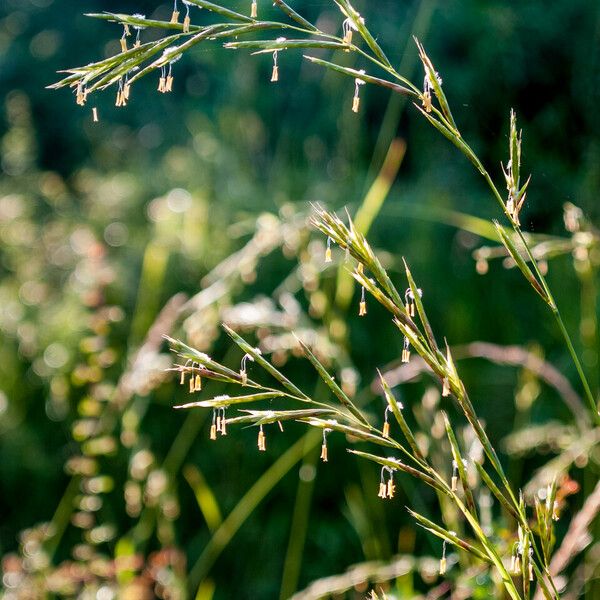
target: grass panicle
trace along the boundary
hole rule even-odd
[[[481,445],[487,463],[474,461],[477,485],[486,488],[511,518],[520,577],[513,578],[504,564],[511,552],[505,542],[485,534],[468,470],[472,461],[466,462],[460,449],[456,423],[444,407],[441,417],[450,451],[447,463],[452,465],[452,483],[422,449],[387,381],[379,374],[386,405],[393,414],[408,446],[374,427],[366,411],[338,383],[308,346],[298,339],[303,354],[325,384],[330,397],[316,398],[304,392],[258,350],[227,325],[223,326],[226,333],[247,358],[277,383],[270,388],[248,378],[245,367],[237,371],[176,339],[166,338],[173,352],[186,362],[173,367],[184,379],[189,376],[190,393],[200,392],[202,377],[250,389],[254,392],[189,402],[176,407],[220,410],[261,402],[269,403],[269,409],[241,409],[239,416],[227,417],[227,424],[248,424],[260,427],[259,450],[266,450],[263,426],[292,420],[324,433],[338,433],[351,442],[369,443],[387,451],[401,452],[411,463],[359,450],[350,451],[360,458],[378,464],[389,477],[387,497],[393,497],[393,472],[400,471],[437,490],[441,502],[451,502],[469,533],[459,535],[415,512],[409,511],[417,523],[444,541],[443,574],[446,570],[445,543],[450,544],[495,571],[507,596],[514,600],[529,599],[533,583],[548,598],[559,598],[549,570],[554,542],[553,527],[557,489],[555,482],[546,491],[546,500],[535,499],[535,520],[530,521],[522,494],[513,488],[462,381],[447,344],[444,352],[439,347],[419,289],[406,261],[404,265],[408,287],[404,299],[364,235],[355,226],[349,212],[344,219],[316,204],[310,221],[314,227],[358,262],[351,276],[387,310],[403,337],[403,362],[409,362],[411,351],[418,355],[442,383],[442,398],[450,397],[472,435]],[[550,309],[576,367],[595,424],[600,418],[593,394],[549,286],[536,257],[538,253],[532,237],[521,230],[520,218],[531,179],[522,175],[522,138],[514,110],[510,114],[508,161],[502,168],[507,194],[505,198],[481,160],[464,139],[451,110],[442,79],[420,41],[415,38],[416,51],[425,72],[422,89],[396,70],[362,16],[348,0],[333,0],[341,19],[338,35],[324,32],[281,0],[275,0],[275,5],[290,22],[269,21],[236,12],[222,5],[201,0],[188,0],[187,4],[207,10],[225,21],[205,26],[153,20],[139,15],[108,13],[89,15],[135,30],[152,29],[167,31],[165,37],[136,45],[102,61],[67,70],[65,77],[51,88],[69,87],[76,91],[78,103],[84,103],[91,93],[116,85],[121,90],[153,72],[163,72],[200,43],[219,41],[226,49],[273,55],[275,61],[279,52],[319,50],[319,56],[303,55],[311,63],[350,79],[356,89],[353,110],[359,112],[358,85],[375,85],[412,98],[418,111],[469,160],[484,179],[509,226],[492,222],[503,251]],[[360,68],[339,64],[341,52],[350,52]],[[274,39],[256,39],[257,33],[274,32]],[[359,314],[367,316],[364,296]],[[488,471],[501,481],[497,486]],[[321,57],[329,52],[331,61]],[[290,407],[299,402],[304,408]]]

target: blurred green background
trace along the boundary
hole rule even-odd
[[[419,283],[435,330],[455,345],[477,340],[544,348],[545,357],[575,382],[573,368],[545,309],[517,273],[493,262],[487,275],[476,275],[472,251],[487,241],[450,218],[448,209],[485,218],[498,216],[496,206],[472,167],[403,100],[365,85],[359,115],[350,112],[353,82],[307,63],[292,51],[280,55],[280,83],[270,84],[271,58],[204,43],[175,65],[174,94],[158,94],[152,76],[135,86],[129,106],[117,110],[112,90],[98,95],[99,124],[92,123],[90,106],[79,108],[68,90],[48,91],[58,71],[116,53],[122,28],[81,15],[106,10],[169,18],[171,3],[37,0],[3,0],[0,15],[1,151],[0,222],[0,553],[6,557],[48,537],[28,572],[45,577],[48,561],[58,564],[75,556],[84,564],[92,554],[147,557],[168,563],[172,590],[205,581],[199,597],[214,598],[278,598],[365,559],[385,559],[398,552],[438,556],[441,544],[415,529],[403,507],[408,504],[432,511],[434,498],[414,483],[402,480],[398,502],[378,503],[376,470],[345,455],[346,440],[331,438],[330,463],[318,466],[312,449],[303,460],[303,441],[280,473],[267,470],[305,433],[298,425],[270,434],[268,454],[257,455],[254,430],[239,429],[219,445],[208,442],[206,413],[185,414],[170,409],[188,396],[162,372],[171,362],[160,343],[134,358],[164,304],[180,292],[192,297],[215,281],[226,282],[216,301],[199,311],[189,307],[171,325],[170,332],[236,366],[241,358],[218,333],[218,321],[228,319],[272,342],[281,363],[288,359],[282,334],[288,323],[329,333],[339,341],[338,362],[357,367],[361,400],[378,416],[384,404],[368,389],[377,369],[399,358],[402,341],[384,312],[374,305],[365,320],[356,319],[356,295],[348,313],[321,308],[335,293],[333,272],[316,272],[310,258],[322,251],[323,241],[303,225],[311,202],[354,213],[377,175],[393,138],[404,140],[407,154],[369,237],[397,279],[404,255]],[[534,174],[522,222],[526,230],[563,235],[562,204],[572,201],[597,223],[600,182],[600,6],[596,0],[492,1],[379,0],[376,4],[356,1],[391,60],[417,83],[423,78],[411,34],[419,35],[438,69],[461,130],[499,182],[506,155],[510,107],[516,109],[523,132],[523,170]],[[552,390],[542,386],[524,415],[514,408],[523,371],[468,360],[460,367],[493,440],[498,443],[523,419],[535,423],[570,418]],[[549,278],[570,329],[578,333],[581,295],[572,260],[567,255],[550,262]],[[207,275],[228,256],[247,246],[257,227],[268,250],[260,260],[238,260],[230,272]],[[320,0],[292,3],[306,17],[333,31],[341,24],[334,4]],[[302,361],[290,359],[284,372],[308,392],[318,391],[317,380]],[[583,362],[597,392],[597,337],[584,336]],[[405,404],[419,405],[429,381],[422,379],[396,389]],[[539,457],[511,461],[517,480],[526,482]],[[254,507],[246,492],[267,472],[265,498]],[[241,527],[213,533],[238,504]],[[110,477],[107,488],[81,490],[92,472]],[[100,499],[102,506],[80,507],[82,496]],[[121,575],[125,583],[135,581],[136,567]],[[249,2],[231,2],[231,6],[248,13]],[[73,456],[93,462],[73,467]],[[192,9],[193,23],[202,21],[202,12]],[[260,11],[277,13],[266,1]],[[37,527],[52,520],[52,531]],[[168,547],[180,554],[163,556]]]

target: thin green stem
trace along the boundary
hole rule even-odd
[[[595,423],[600,425],[600,415],[589,384],[581,363],[565,325],[552,293],[546,279],[541,272],[534,257],[530,246],[521,229],[509,215],[502,197],[488,172],[466,143],[462,142],[458,147],[476,167],[483,176],[500,206],[518,237],[528,257],[540,283],[547,297],[547,302],[564,340],[580,379]]]
[[[78,491],[81,478],[79,475],[74,475],[69,482],[62,497],[51,521],[52,528],[54,529],[54,534],[46,544],[46,551],[50,560],[53,559],[63,536],[70,522],[71,516],[73,512],[73,501]]]
[[[600,425],[600,415],[590,387],[577,354],[575,350],[570,336],[565,326],[561,315],[557,307],[552,312],[560,330],[576,368],[585,390],[586,399],[590,407],[595,423]]]
[[[188,580],[188,588],[191,594],[194,595],[199,585],[221,553],[248,517],[288,471],[321,442],[321,435],[313,430],[309,430],[299,440],[277,459],[275,463],[260,477],[240,500],[211,538],[190,570]]]

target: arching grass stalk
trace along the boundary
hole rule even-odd
[[[203,0],[192,0],[188,3],[224,18],[226,22],[203,26],[189,25],[146,18],[142,15],[106,13],[88,15],[123,25],[125,41],[132,27],[138,31],[149,28],[177,32],[154,42],[138,43],[113,57],[88,65],[67,70],[68,76],[50,87],[54,88],[71,87],[76,93],[78,103],[83,104],[94,91],[118,85],[118,105],[124,106],[123,89],[127,90],[127,98],[134,83],[146,75],[172,66],[184,54],[201,42],[232,38],[236,41],[224,43],[227,49],[254,49],[258,54],[295,50],[318,49],[351,52],[383,71],[395,81],[369,74],[362,69],[355,69],[305,54],[309,61],[352,78],[357,82],[377,85],[408,96],[421,103],[415,105],[429,122],[464,154],[484,178],[510,224],[531,267],[521,270],[530,283],[548,304],[574,363],[595,423],[600,424],[600,414],[581,363],[548,284],[538,266],[528,242],[520,227],[519,214],[524,204],[529,180],[520,185],[521,135],[517,131],[515,114],[511,112],[511,127],[509,143],[510,157],[504,173],[507,182],[508,198],[504,199],[490,175],[472,149],[462,138],[442,87],[442,80],[421,44],[415,39],[425,74],[423,90],[397,71],[368,28],[364,19],[348,0],[333,0],[345,19],[340,36],[321,31],[282,0],[274,3],[293,23],[288,23],[261,19],[239,13],[221,5]],[[240,37],[255,34],[262,31],[290,32],[306,36],[301,39],[286,39],[237,41]],[[353,33],[357,33],[366,45],[366,50],[353,42]]]
[[[411,271],[406,267],[408,288],[402,297],[368,243],[348,217],[348,223],[317,206],[312,223],[358,262],[351,275],[363,287],[359,314],[365,316],[367,292],[389,311],[404,340],[403,363],[410,360],[411,349],[420,355],[439,380],[443,397],[452,397],[480,443],[493,472],[502,484],[497,486],[481,462],[475,468],[485,486],[516,521],[517,531],[511,574],[505,563],[506,548],[489,540],[480,524],[464,460],[452,423],[445,417],[446,432],[452,451],[453,475],[450,485],[420,449],[390,390],[386,390],[387,405],[396,417],[408,445],[394,439],[387,428],[377,429],[320,363],[315,349],[300,341],[300,348],[332,394],[332,402],[316,401],[306,394],[243,338],[229,328],[225,329],[243,354],[239,372],[172,338],[168,340],[173,350],[183,359],[175,368],[184,384],[189,377],[190,394],[200,390],[202,377],[249,389],[234,397],[224,396],[187,403],[179,408],[213,408],[213,421],[210,438],[226,434],[226,425],[251,424],[258,428],[258,449],[266,451],[266,427],[287,420],[298,421],[323,432],[323,445],[329,432],[339,432],[355,441],[373,444],[403,457],[375,455],[360,451],[360,456],[382,466],[379,497],[394,497],[394,472],[409,474],[450,499],[469,526],[473,539],[467,540],[414,513],[414,517],[431,532],[494,568],[506,593],[514,600],[530,597],[530,581],[536,581],[545,598],[559,598],[549,573],[548,531],[540,538],[542,553],[531,529],[522,497],[513,490],[496,453],[474,409],[448,349],[439,348]],[[255,54],[271,54],[276,68],[278,53],[291,50],[334,51],[333,60],[305,54],[310,62],[352,78],[355,90],[351,110],[360,111],[360,85],[376,85],[410,97],[424,117],[468,158],[486,181],[511,226],[520,248],[500,224],[496,228],[500,239],[528,282],[550,307],[578,371],[594,420],[600,423],[600,416],[582,367],[547,282],[520,227],[519,214],[525,202],[529,180],[520,184],[521,138],[512,113],[509,146],[509,160],[504,170],[508,194],[505,200],[485,167],[462,137],[442,87],[442,80],[420,43],[416,42],[425,75],[422,89],[398,73],[361,16],[348,0],[333,0],[341,14],[340,35],[323,32],[281,0],[274,2],[292,23],[264,20],[257,17],[255,3],[250,17],[205,0],[190,0],[189,4],[205,9],[225,22],[200,26],[146,19],[140,15],[106,14],[90,16],[109,20],[123,27],[122,53],[104,60],[67,71],[68,76],[51,87],[72,87],[79,105],[84,105],[93,92],[117,85],[117,106],[125,106],[133,84],[146,75],[160,72],[159,92],[172,91],[173,64],[200,43],[225,39],[225,48],[253,50]],[[339,52],[351,53],[382,72],[375,74],[341,64]],[[249,378],[246,368],[247,359],[275,379],[275,387],[267,387]],[[147,27],[172,32],[158,41],[142,43],[138,34]],[[269,409],[246,409],[241,416],[231,417],[225,413],[236,405],[269,402]],[[299,38],[253,39],[237,40],[266,31],[294,34]],[[132,49],[126,47],[131,28],[138,32]],[[552,521],[546,513],[538,514],[538,521],[551,525]],[[512,575],[521,578],[521,593]],[[278,81],[278,72],[274,69],[272,81]],[[539,512],[552,509],[539,505]]]
[[[455,473],[450,484],[421,451],[399,405],[383,379],[382,384],[389,407],[398,422],[408,445],[394,439],[388,427],[381,430],[375,427],[337,384],[305,341],[298,340],[300,348],[331,392],[330,402],[315,401],[290,381],[255,348],[229,328],[225,329],[243,353],[239,373],[173,338],[168,340],[172,348],[183,360],[174,367],[185,386],[187,378],[197,386],[197,377],[213,379],[251,389],[252,393],[244,391],[239,396],[223,396],[188,403],[179,408],[211,407],[218,418],[215,433],[211,428],[211,439],[226,425],[249,424],[259,427],[258,450],[266,450],[266,426],[289,420],[295,420],[322,431],[325,446],[327,432],[338,432],[360,442],[370,443],[401,454],[403,458],[353,451],[362,458],[376,462],[383,468],[379,497],[391,498],[394,494],[393,473],[400,472],[412,476],[450,499],[463,516],[473,535],[472,541],[447,533],[443,539],[489,564],[498,574],[505,590],[513,600],[529,596],[520,594],[502,556],[504,550],[491,542],[483,532],[467,474],[469,464],[460,448],[451,421],[445,416],[446,432],[450,443]],[[559,598],[548,572],[548,556],[540,553],[523,502],[512,489],[497,455],[478,417],[455,367],[449,350],[442,352],[438,347],[421,298],[421,293],[408,267],[406,271],[408,284],[404,302],[365,238],[355,229],[350,219],[348,226],[332,213],[316,208],[312,223],[357,261],[353,275],[358,283],[391,312],[394,321],[405,337],[406,360],[410,359],[410,346],[426,361],[441,383],[443,396],[453,397],[480,442],[493,470],[502,483],[499,488],[481,463],[475,466],[482,482],[516,520],[518,527],[518,543],[519,571],[528,591],[530,577],[536,580],[546,598]],[[247,372],[246,356],[279,384],[273,387],[258,383]],[[230,416],[220,412],[244,404],[269,402],[269,409],[244,409],[241,416]],[[439,536],[440,529],[426,528]],[[389,473],[388,482],[384,483],[384,473]],[[294,408],[298,402],[308,408]],[[458,481],[463,491],[459,496]]]

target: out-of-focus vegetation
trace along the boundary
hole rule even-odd
[[[42,597],[42,590],[68,595],[86,586],[89,597],[110,598],[118,585],[124,597],[186,597],[189,589],[200,598],[285,598],[317,579],[342,573],[352,564],[371,560],[356,579],[338,578],[329,590],[352,588],[354,582],[392,580],[391,591],[404,598],[431,588],[449,592],[436,570],[442,543],[416,528],[404,504],[434,519],[434,494],[409,480],[398,479],[398,499],[384,504],[376,496],[379,470],[346,454],[344,441],[331,437],[328,464],[317,464],[319,442],[294,423],[270,437],[267,455],[256,453],[254,429],[231,432],[226,443],[208,444],[209,414],[172,411],[189,397],[166,370],[171,364],[160,335],[174,334],[238,369],[240,356],[220,335],[221,320],[258,338],[262,350],[295,381],[316,397],[324,392],[306,364],[292,356],[289,330],[315,330],[323,354],[365,408],[377,415],[384,409],[375,385],[376,369],[398,361],[403,344],[383,310],[370,305],[368,319],[356,318],[357,295],[346,285],[336,291],[335,270],[323,271],[324,241],[308,228],[309,200],[355,213],[387,157],[400,169],[369,236],[391,274],[400,277],[404,255],[424,291],[433,327],[464,352],[458,367],[516,488],[526,488],[550,453],[569,457],[560,539],[597,480],[596,432],[580,436],[563,396],[577,400],[582,391],[558,331],[519,274],[492,260],[486,275],[477,275],[473,251],[490,244],[488,227],[466,215],[488,218],[497,210],[470,165],[401,98],[364,86],[360,114],[350,112],[353,84],[287,53],[280,57],[280,82],[269,84],[271,59],[203,44],[176,65],[174,94],[156,94],[155,81],[142,80],[126,108],[115,108],[112,90],[99,97],[100,124],[65,91],[48,92],[57,70],[118,53],[121,27],[81,16],[107,9],[169,19],[171,3],[123,2],[117,7],[87,0],[74,6],[50,0],[5,1],[0,23],[3,114],[0,198],[0,445],[0,539],[5,597]],[[386,0],[361,7],[394,65],[417,81],[422,75],[412,33],[423,39],[441,74],[461,129],[498,181],[506,154],[509,107],[516,109],[524,132],[523,161],[533,178],[521,224],[525,230],[573,239],[562,221],[566,201],[580,207],[586,221],[597,224],[600,183],[599,117],[600,9],[595,2],[451,2]],[[597,282],[598,250],[594,247],[550,259],[548,278],[570,330],[581,333],[575,341],[596,397],[598,393]],[[439,402],[427,376],[406,377],[398,370],[396,394],[436,438],[432,409]],[[572,587],[592,595],[599,548],[593,544],[567,573]],[[340,29],[339,12],[322,0],[296,6],[325,30]],[[533,357],[544,358],[572,382],[572,389],[542,377]],[[463,344],[480,340],[496,344],[496,352],[470,349]],[[521,355],[497,349],[509,345],[520,346]],[[212,383],[207,398],[225,391]],[[250,2],[230,5],[247,13]]]

